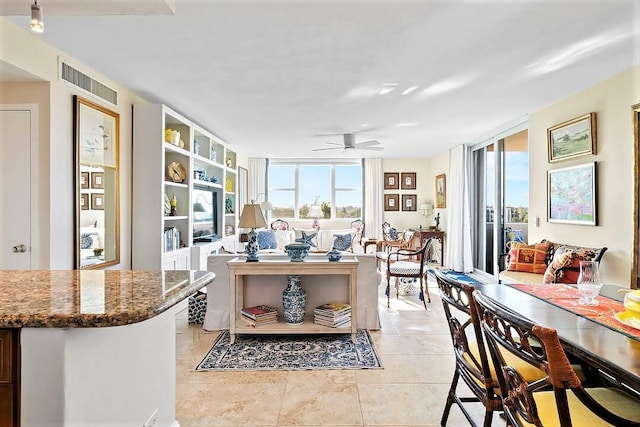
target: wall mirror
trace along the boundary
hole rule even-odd
[[[634,153],[634,241],[631,281],[631,288],[640,289],[640,273],[638,265],[640,257],[640,198],[639,191],[640,169],[640,104],[637,104],[632,107],[633,111]]]
[[[75,210],[75,268],[80,269],[100,268],[119,263],[119,179],[118,171],[119,157],[119,114],[78,96],[74,96],[74,139],[75,143],[74,158]]]

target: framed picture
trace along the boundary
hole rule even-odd
[[[87,193],[82,193],[80,196],[80,209],[83,210],[89,210],[89,194]]]
[[[89,187],[89,172],[81,172],[80,175],[80,188],[83,189],[88,189]]]
[[[97,164],[112,167],[116,167],[117,155],[115,148],[119,130],[119,115],[101,106],[82,99],[78,98],[76,126],[76,133],[78,137],[79,157],[80,163],[87,164]]]
[[[399,189],[399,173],[384,173],[384,188],[385,190],[390,189]]]
[[[596,225],[596,161],[586,164],[548,171],[548,222],[566,223],[588,225]]]
[[[548,158],[549,162],[554,162],[584,156],[596,154],[596,113],[592,112],[552,127],[547,130],[548,142]]]
[[[401,189],[408,189],[415,190],[416,188],[416,173],[401,173]]]
[[[100,193],[92,193],[91,196],[91,209],[94,210],[104,210],[104,195]]]
[[[403,194],[402,197],[402,211],[416,211],[417,209],[417,195],[409,195]]]
[[[446,174],[441,174],[436,176],[435,180],[436,190],[436,208],[446,208]]]
[[[388,211],[398,211],[400,210],[399,205],[399,195],[397,194],[385,194],[384,197],[385,209],[383,210]]]
[[[91,175],[91,188],[94,189],[104,189],[104,172],[92,172]]]

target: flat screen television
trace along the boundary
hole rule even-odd
[[[219,239],[218,228],[218,196],[216,191],[205,187],[195,187],[192,193],[193,201],[193,243],[204,242],[211,242]]]

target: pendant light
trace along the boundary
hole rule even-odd
[[[42,33],[44,30],[43,14],[42,9],[40,5],[38,5],[37,0],[34,0],[34,4],[31,5],[31,20],[30,24],[31,30],[38,33]]]

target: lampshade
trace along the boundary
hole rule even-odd
[[[418,206],[418,210],[425,211],[433,210],[433,204],[430,202],[423,202]]]
[[[31,29],[35,32],[42,33],[44,30],[43,16],[42,9],[37,3],[37,0],[35,0],[34,4],[31,5],[31,20],[30,25]]]
[[[267,200],[266,200],[260,204],[261,209],[264,211],[270,211],[274,209],[273,205]]]
[[[258,228],[267,226],[266,220],[262,212],[260,204],[245,204],[243,208],[238,227],[243,228]]]
[[[320,205],[311,205],[310,210],[308,214],[308,217],[314,218],[315,217],[323,217],[324,215],[321,209]]]

